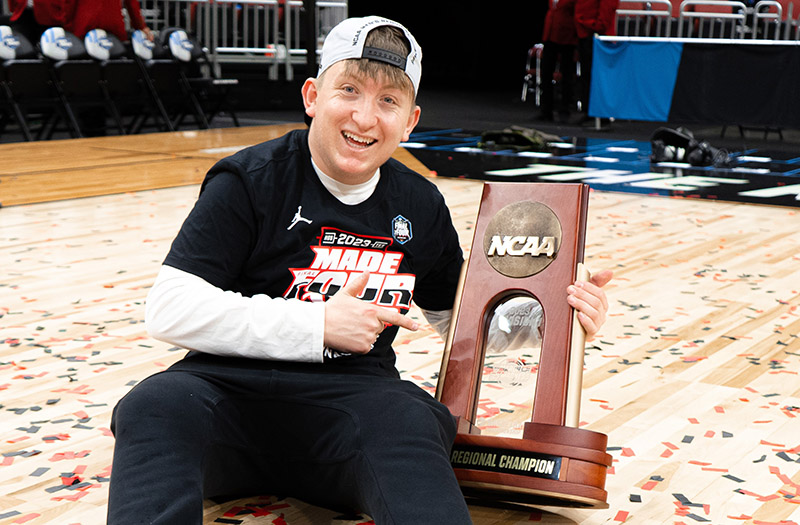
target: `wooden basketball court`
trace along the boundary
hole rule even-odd
[[[591,192],[586,257],[590,269],[612,268],[617,276],[607,288],[612,314],[600,334],[587,343],[581,427],[608,434],[613,464],[607,479],[609,509],[499,509],[472,504],[475,524],[570,523],[787,524],[800,523],[800,218],[796,209],[617,193]],[[0,313],[0,524],[103,524],[114,440],[109,430],[112,407],[136,382],[182,358],[182,350],[149,338],[144,327],[144,299],[173,238],[195,200],[204,172],[217,160],[241,148],[282,134],[294,126],[274,126],[0,145]],[[514,433],[530,415],[532,392],[514,387],[536,373],[535,363],[507,364],[508,356],[489,357],[479,404],[479,424],[488,433]],[[369,516],[344,516],[276,495],[257,495],[225,503],[206,502],[205,523],[370,524]],[[434,393],[443,343],[427,325],[417,333],[401,332],[395,343],[402,375]],[[465,249],[469,248],[482,184],[476,181],[432,178],[445,195]],[[423,174],[429,171],[402,149],[396,155]]]

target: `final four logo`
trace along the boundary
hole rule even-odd
[[[401,215],[399,215],[393,219],[392,226],[393,237],[399,244],[404,244],[412,238],[412,227],[410,221],[405,218]]]

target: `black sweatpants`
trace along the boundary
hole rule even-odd
[[[579,59],[581,63],[581,88],[580,99],[582,103],[582,113],[588,115],[591,87],[591,76],[593,57],[593,53],[594,33],[591,36],[579,39],[578,46]]]
[[[141,523],[166,524],[202,524],[203,498],[223,496],[286,495],[334,509],[366,512],[379,524],[471,524],[471,519],[449,462],[449,451],[455,435],[455,422],[448,409],[412,383],[393,378],[365,375],[323,374],[256,369],[243,366],[221,366],[186,360],[141,382],[116,405],[111,426],[116,438],[108,508],[109,525]]]

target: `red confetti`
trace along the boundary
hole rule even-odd
[[[88,494],[88,492],[83,491],[81,492],[77,492],[71,495],[67,496],[60,496],[51,498],[51,500],[56,501],[70,501],[74,502]]]
[[[52,456],[49,461],[53,462],[57,461],[66,460],[71,460],[88,456],[90,453],[90,451],[87,450],[79,452],[73,452],[57,453]]]
[[[61,476],[61,480],[62,484],[66,486],[70,486],[81,482],[82,478],[76,475],[72,476]]]
[[[709,358],[706,356],[682,356],[682,361],[687,363],[696,362]]]

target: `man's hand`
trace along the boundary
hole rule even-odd
[[[577,281],[567,288],[567,302],[578,311],[578,319],[586,331],[587,339],[593,337],[599,330],[605,321],[608,310],[608,301],[602,288],[612,279],[613,273],[608,269],[591,276],[589,281]]]
[[[325,302],[325,318],[324,341],[325,346],[344,352],[360,354],[364,354],[370,351],[378,337],[387,325],[397,325],[413,331],[417,330],[418,323],[393,309],[382,307],[357,299],[362,292],[369,279],[369,273],[364,273],[352,279],[330,299]]]

